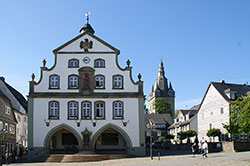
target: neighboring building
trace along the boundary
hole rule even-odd
[[[20,147],[22,147],[26,148],[28,143],[28,124],[27,105],[27,101],[21,93],[20,93],[6,82],[4,77],[0,77],[0,89],[8,98],[10,100],[13,107],[16,119],[18,123],[16,125],[16,141]]]
[[[8,151],[12,153],[15,150],[16,146],[16,131],[15,133],[16,126],[17,120],[16,122],[14,111],[11,102],[5,94],[0,90],[0,140],[1,144],[0,149],[0,156],[4,156],[6,149],[8,149]]]
[[[166,77],[165,78],[164,66],[163,68],[163,63],[161,60],[159,67],[158,76],[155,82],[155,83],[154,87],[152,84],[152,89],[150,94],[148,98],[148,109],[150,114],[155,113],[154,103],[155,99],[159,98],[163,98],[165,101],[171,105],[172,114],[172,118],[174,118],[175,106],[175,91],[173,90],[171,82],[169,83],[169,87],[168,85],[168,81]]]
[[[50,68],[46,68],[46,62],[44,59],[40,78],[38,82],[34,81],[35,77],[33,73],[30,83],[30,90],[28,98],[29,110],[29,134],[28,153],[31,160],[43,155],[51,153],[75,153],[81,151],[85,151],[126,153],[132,155],[145,156],[144,112],[144,103],[143,84],[140,73],[137,82],[133,82],[129,59],[127,62],[127,67],[121,68],[118,63],[118,56],[120,51],[96,36],[93,29],[88,22],[81,30],[79,35],[53,51],[55,55],[55,60],[54,65]]]
[[[198,131],[197,117],[199,106],[201,105],[197,105],[187,110],[180,110],[177,116],[174,120],[174,123],[169,127],[170,131],[170,133],[174,135],[175,136],[175,140],[178,141],[177,133],[180,131],[195,130],[197,133]],[[190,138],[191,142],[194,142],[194,139],[196,138]]]
[[[221,137],[221,141],[229,139],[227,138],[229,137],[225,128],[223,128],[223,124],[225,124],[229,123],[230,106],[230,102],[235,100],[239,97],[242,96],[246,96],[250,94],[250,86],[245,84],[233,84],[227,83],[223,80],[220,82],[211,82],[209,85],[203,98],[199,109],[198,118],[198,134],[199,140],[208,140],[213,141],[213,139],[207,137],[207,131],[212,128],[220,129],[222,133]],[[215,141],[218,141],[218,138],[216,138]]]
[[[158,140],[156,139],[161,136],[166,136],[168,134],[169,130],[168,128],[173,122],[172,118],[170,114],[145,114],[145,128],[146,136],[148,136],[152,135],[154,138],[154,140]]]

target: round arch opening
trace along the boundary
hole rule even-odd
[[[71,129],[70,127],[63,125],[61,125],[51,130],[50,131],[47,135],[44,143],[45,145],[47,155],[48,154],[73,154],[77,153],[82,149],[81,144],[81,138],[74,129]]]
[[[109,129],[106,129],[102,132],[99,135],[96,140],[94,144],[94,150],[96,153],[105,154],[127,154],[128,152],[128,144],[126,140],[122,134],[118,131],[112,128],[107,128]]]

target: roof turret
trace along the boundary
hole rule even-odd
[[[80,33],[88,32],[92,34],[96,33],[95,32],[94,30],[89,23],[89,18],[90,12],[88,12],[88,14],[87,12],[85,16],[87,17],[87,23],[81,28]]]

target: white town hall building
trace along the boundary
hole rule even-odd
[[[35,81],[34,73],[30,82],[30,90],[28,98],[29,128],[28,137],[29,159],[34,159],[46,154],[59,153],[75,153],[83,151],[108,152],[126,153],[132,155],[143,156],[145,154],[144,115],[144,101],[143,84],[140,73],[136,83],[132,78],[132,68],[128,59],[126,68],[121,68],[118,63],[118,56],[120,51],[94,35],[94,31],[88,22],[81,30],[79,35],[61,46],[54,50],[55,58],[54,65],[50,68],[46,68],[46,62],[44,59],[39,81]]]

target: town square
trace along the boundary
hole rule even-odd
[[[0,75],[0,165],[143,165],[250,165],[250,76],[249,71],[250,49],[250,23],[248,17],[250,13],[248,9],[250,2],[246,0],[198,1],[200,0],[158,1],[97,1],[76,0],[72,2],[68,1],[21,1],[12,0],[0,2],[1,31],[0,36],[0,54],[1,58]]]

